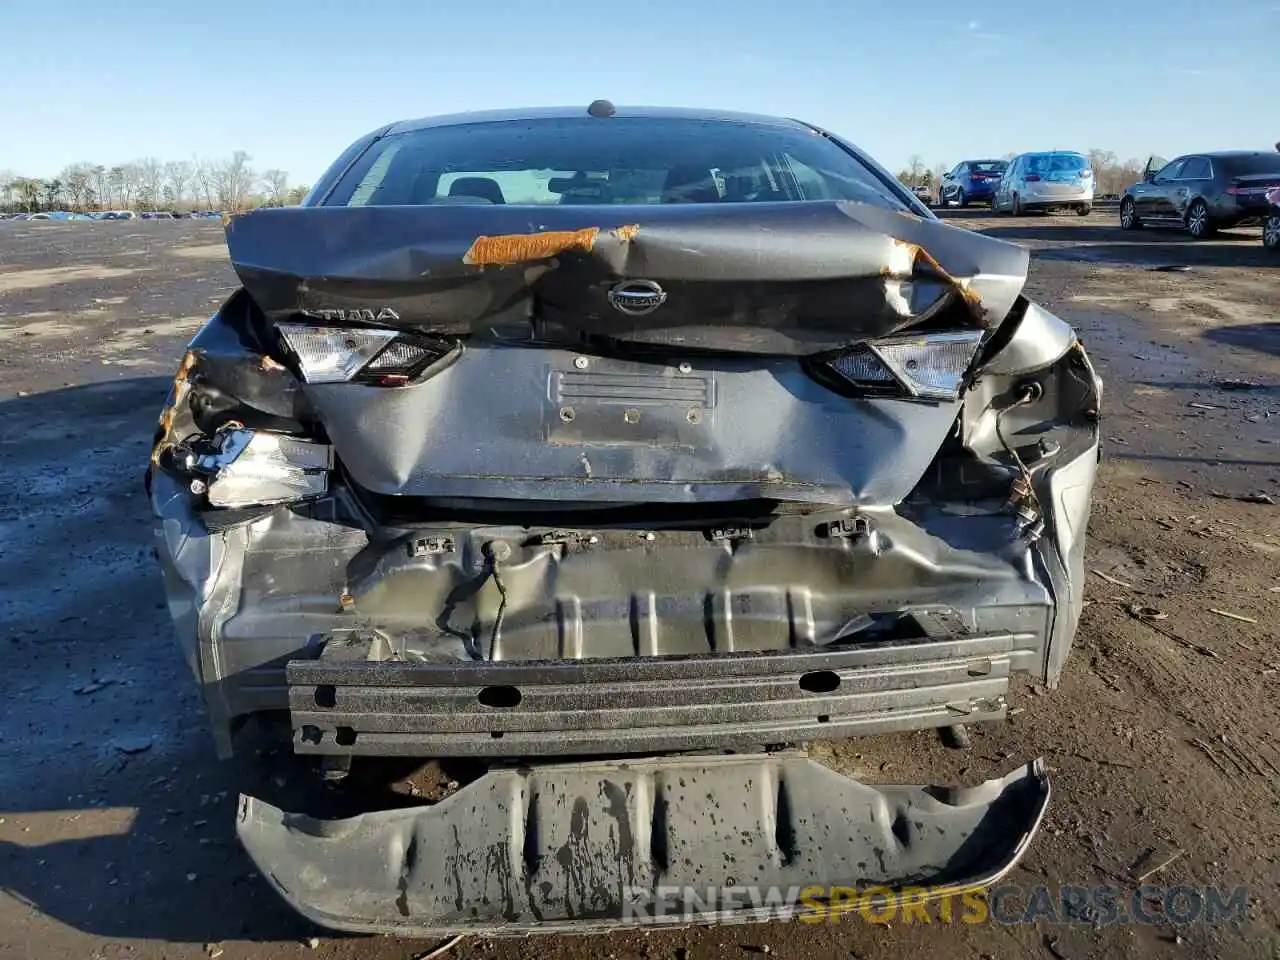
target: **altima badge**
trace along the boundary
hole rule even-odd
[[[611,288],[608,294],[609,302],[620,312],[634,316],[640,316],[653,312],[667,300],[667,294],[656,282],[641,279],[622,281]]]

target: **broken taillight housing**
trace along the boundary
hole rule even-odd
[[[972,365],[983,335],[982,331],[975,330],[900,336],[872,341],[825,360],[826,366],[851,386],[873,393],[903,396],[925,400],[953,400],[958,398],[966,374]]]
[[[278,329],[285,346],[295,359],[300,374],[307,383],[331,383],[357,381],[385,386],[394,386],[406,382],[450,351],[449,345],[426,341],[395,330],[352,327],[335,327],[288,323],[280,323]]]
[[[235,427],[221,431],[214,437],[211,449],[193,458],[189,465],[197,476],[192,485],[193,492],[203,492],[211,506],[228,508],[285,503],[321,496],[327,492],[330,471],[333,465],[332,448],[328,445],[281,434]]]

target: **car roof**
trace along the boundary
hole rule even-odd
[[[1061,156],[1066,155],[1083,157],[1085,155],[1077,151],[1069,150],[1046,150],[1042,151],[1029,151],[1019,155],[1022,156]]]
[[[1265,155],[1269,156],[1273,155],[1274,151],[1266,150],[1221,150],[1217,151],[1197,152],[1190,152],[1179,156],[1200,156],[1212,158],[1223,158],[1221,159],[1260,156]]]
[[[473,111],[399,121],[384,129],[383,134],[400,133],[434,127],[523,120],[574,119],[590,117],[586,104],[574,106],[536,107]],[[788,127],[807,130],[812,128],[797,120],[767,115],[707,109],[639,106],[615,106],[613,116],[618,118],[679,119],[710,121],[727,121]]]

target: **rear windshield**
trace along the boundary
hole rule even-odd
[[[1088,169],[1088,160],[1082,155],[1066,153],[1056,154],[1029,155],[1027,165],[1028,171],[1038,173],[1067,172],[1076,172]]]
[[[978,161],[970,164],[971,169],[977,172],[990,173],[999,173],[1004,171],[1007,164],[1003,161]]]
[[[1266,153],[1237,157],[1230,157],[1218,162],[1222,162],[1228,174],[1234,176],[1268,174],[1280,175],[1280,151],[1273,154]]]
[[[760,123],[659,118],[571,118],[550,120],[500,121],[427,128],[394,134],[377,141],[344,176],[325,203],[332,205],[407,205],[445,203],[535,204],[544,205],[707,203],[766,201],[857,200],[903,210],[908,205],[877,173],[827,138],[805,130]]]

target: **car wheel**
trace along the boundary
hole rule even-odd
[[[1012,196],[1010,208],[1010,212],[1012,216],[1017,217],[1022,215],[1024,211],[1023,211],[1019,195],[1015,192]]]
[[[962,208],[967,207],[968,203],[968,198],[963,189],[960,189],[957,196],[957,205]]]
[[[1092,204],[1081,204],[1076,209],[1077,215],[1083,217],[1090,215],[1092,208]]]
[[[1263,241],[1264,245],[1268,250],[1275,251],[1280,251],[1280,214],[1272,214],[1265,222],[1263,229]]]
[[[1186,216],[1186,228],[1194,238],[1201,239],[1210,235],[1214,231],[1207,206],[1203,200],[1196,200],[1191,204]]]
[[[1136,212],[1135,202],[1130,198],[1126,198],[1121,201],[1119,214],[1121,229],[1130,230],[1135,230],[1142,228],[1142,223]]]

